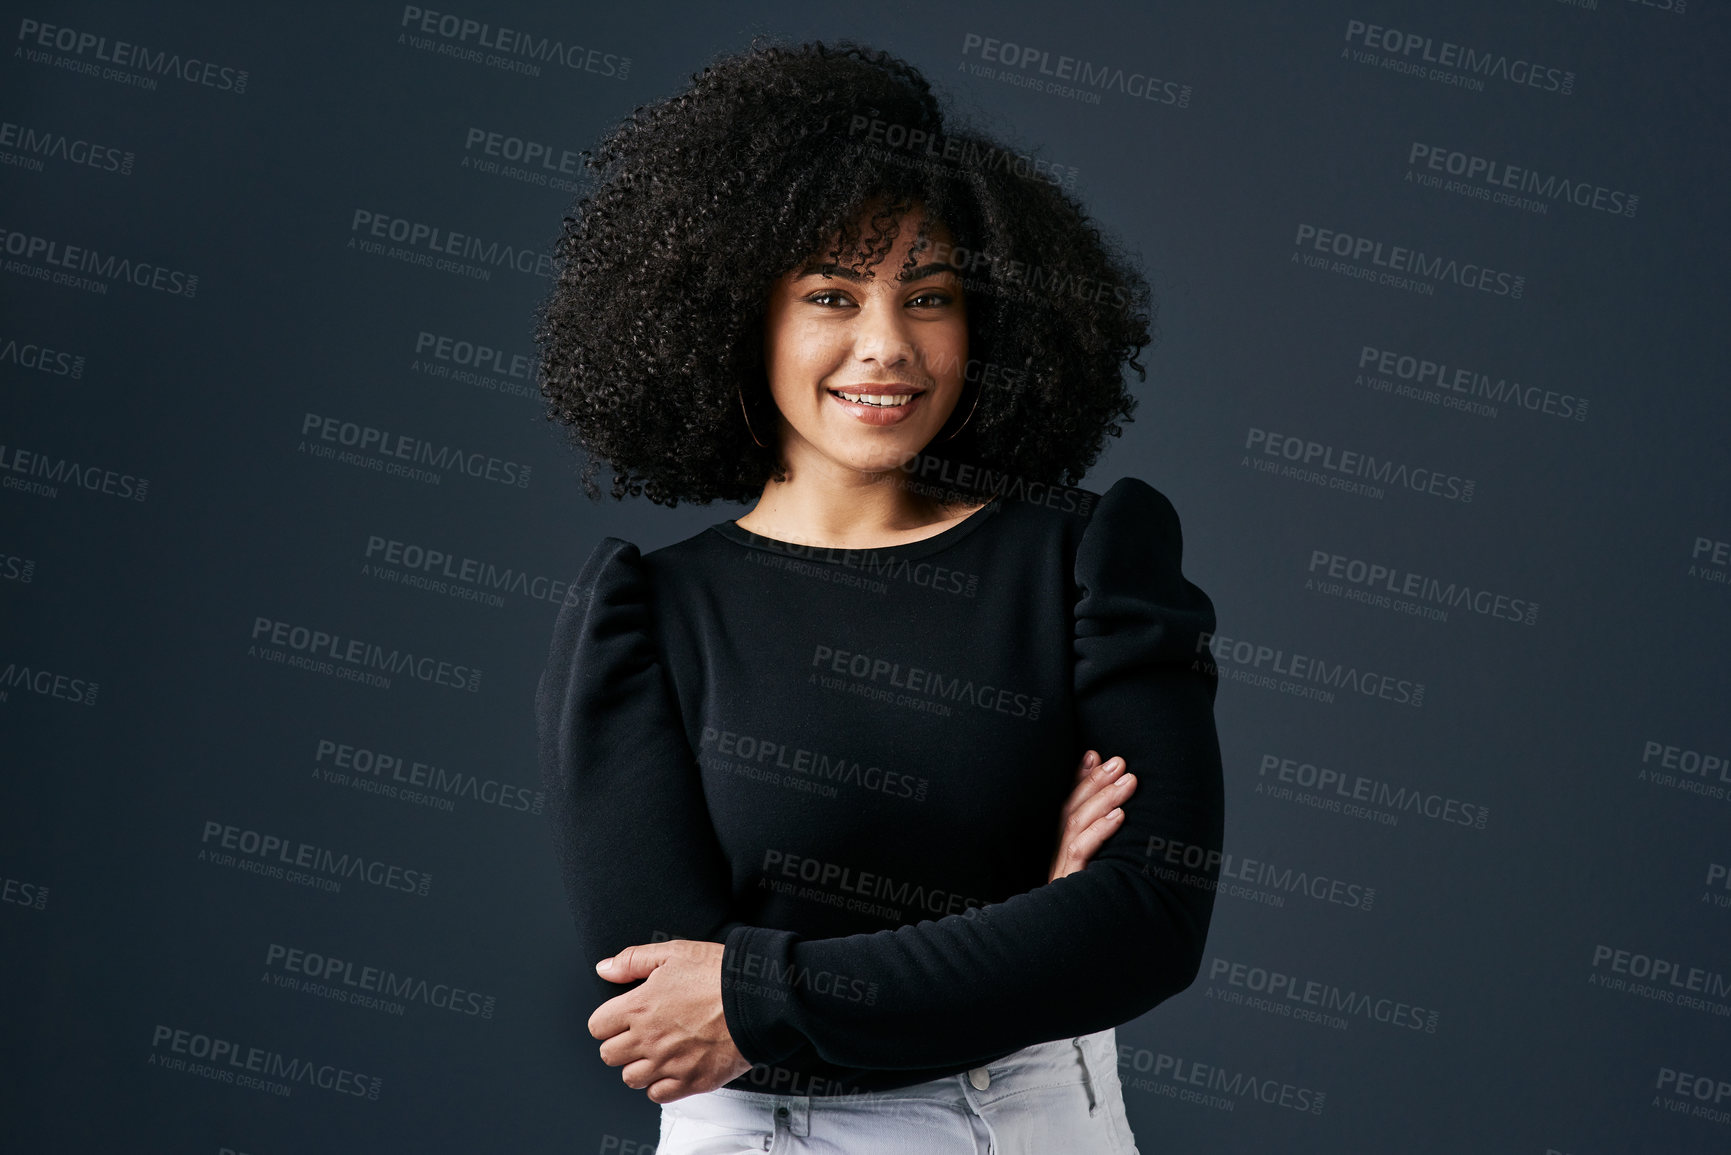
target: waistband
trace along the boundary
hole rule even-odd
[[[704,1094],[770,1110],[789,1125],[795,1134],[805,1134],[809,1113],[829,1109],[845,1109],[865,1103],[923,1100],[977,1111],[1006,1098],[1038,1088],[1081,1084],[1086,1087],[1091,1107],[1099,1088],[1117,1084],[1117,1052],[1115,1027],[1100,1032],[1034,1044],[968,1071],[901,1087],[877,1091],[854,1091],[833,1095],[797,1095],[718,1088]]]

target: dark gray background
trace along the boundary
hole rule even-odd
[[[794,40],[852,36],[902,55],[993,130],[1081,172],[1077,191],[1104,227],[1137,253],[1163,304],[1139,417],[1084,484],[1098,492],[1128,473],[1170,495],[1185,522],[1187,574],[1215,598],[1222,634],[1425,683],[1422,709],[1345,695],[1330,705],[1223,679],[1217,712],[1228,774],[1228,851],[1376,889],[1369,912],[1289,894],[1281,907],[1221,896],[1208,954],[1437,1011],[1434,1034],[1353,1017],[1343,1031],[1219,1001],[1236,987],[1208,979],[1120,1031],[1128,1112],[1143,1151],[1721,1151],[1731,1145],[1731,1090],[1709,1117],[1669,1109],[1662,1069],[1731,1081],[1731,891],[1723,883],[1731,802],[1642,778],[1647,742],[1731,756],[1726,700],[1731,587],[1694,569],[1696,543],[1731,540],[1725,377],[1728,18],[1719,4],[1496,2],[753,5],[464,3],[451,11],[631,58],[624,79],[548,66],[533,78],[399,44],[400,5],[41,4],[12,11],[0,122],[134,155],[128,174],[0,145],[0,228],[198,274],[191,299],[117,281],[102,294],[31,278],[44,262],[0,252],[0,445],[149,479],[142,503],[62,484],[56,496],[0,489],[0,671],[50,671],[101,686],[90,706],[14,683],[0,688],[6,1147],[20,1151],[640,1151],[655,1141],[656,1108],[599,1061],[568,983],[576,958],[543,817],[462,798],[446,813],[314,779],[321,737],[535,790],[531,703],[556,606],[528,596],[489,606],[362,576],[371,534],[567,580],[607,533],[654,549],[744,509],[589,503],[538,403],[413,369],[422,330],[530,355],[530,311],[549,281],[503,267],[476,281],[350,249],[352,213],[366,209],[546,251],[570,194],[463,166],[473,127],[574,151],[757,30]],[[401,677],[387,691],[268,663],[246,652],[261,615],[446,658],[484,671],[475,694]],[[434,487],[298,452],[304,413],[328,414],[533,465],[526,489],[451,474]],[[1521,300],[1440,284],[1426,296],[1291,263],[1301,222],[1474,261],[1525,276]],[[1242,464],[1252,426],[1473,478],[1470,505],[1396,488],[1377,500],[1260,473]],[[1428,357],[1590,400],[1582,422],[1511,407],[1476,417],[1354,384],[1363,345]],[[1538,602],[1533,626],[1458,610],[1435,622],[1306,590],[1311,551],[1339,553]],[[351,881],[332,894],[198,860],[212,820],[432,872],[425,898]],[[494,995],[491,1020],[412,1003],[401,1017],[275,987],[265,975],[276,942]],[[1415,140],[1640,195],[1633,218],[1557,202],[1538,215],[1405,181]],[[297,1084],[287,1098],[150,1065],[159,1024],[379,1076],[376,1101]],[[1256,793],[1268,754],[1489,807],[1483,831],[1404,814],[1387,826]],[[1352,19],[1573,72],[1570,95],[1489,79],[1481,91],[1412,77],[1343,56]],[[1193,89],[1183,109],[1106,92],[1095,105],[970,74],[969,33],[1173,79]],[[28,57],[25,19],[246,69],[244,94],[163,77],[154,92]],[[1136,1069],[1138,1051],[1326,1094],[1320,1114],[1234,1096],[1230,1110],[1180,1100],[1171,1076]],[[1606,989],[1602,945],[1710,971],[1718,1012]],[[77,377],[28,364],[42,346],[84,358]]]

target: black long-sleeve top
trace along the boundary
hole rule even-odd
[[[889,1089],[976,1067],[1036,1042],[1098,1031],[1139,1016],[1195,979],[1210,918],[1223,818],[1221,764],[1212,710],[1217,675],[1198,636],[1215,628],[1211,600],[1181,574],[1180,522],[1167,499],[1144,481],[1125,477],[1104,493],[1053,490],[1049,504],[998,498],[939,534],[905,545],[839,551],[772,541],[727,520],[649,555],[612,536],[595,547],[558,618],[536,701],[542,769],[565,890],[586,960],[666,937],[722,942],[725,1021],[742,1056],[775,1072],[743,1075],[729,1086],[806,1095]],[[1138,781],[1121,826],[1081,872],[1047,883],[1061,809],[1086,748],[1124,757]],[[585,972],[594,1005],[628,990]]]

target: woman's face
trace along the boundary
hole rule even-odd
[[[962,393],[968,351],[965,305],[959,273],[950,264],[928,260],[935,244],[952,242],[948,231],[934,222],[927,248],[907,279],[898,279],[921,218],[917,210],[902,218],[894,247],[881,262],[858,273],[843,266],[826,266],[822,255],[780,277],[772,289],[765,324],[764,353],[770,391],[780,412],[781,457],[790,470],[825,461],[846,469],[875,473],[898,468],[918,454],[944,425]]]

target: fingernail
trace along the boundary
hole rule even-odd
[[[599,961],[596,965],[597,972],[605,972],[611,969],[613,962],[612,958],[610,957]]]

